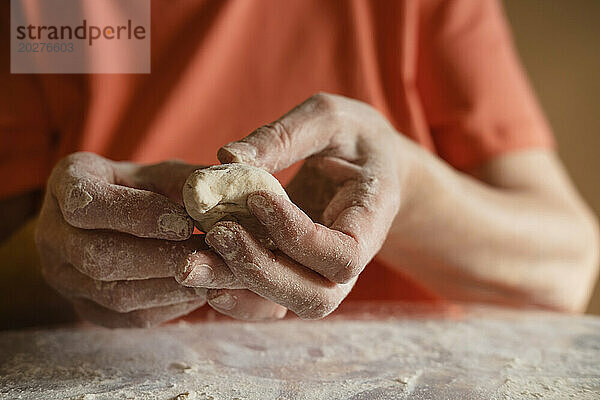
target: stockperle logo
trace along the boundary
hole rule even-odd
[[[11,0],[11,73],[150,73],[150,0]]]

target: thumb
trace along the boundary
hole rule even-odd
[[[201,166],[189,164],[178,160],[169,160],[157,164],[143,165],[127,162],[118,162],[115,171],[118,175],[120,184],[138,189],[147,190],[161,194],[180,204],[183,204],[182,193],[184,184],[188,176],[194,171],[202,167]]]
[[[331,138],[340,131],[335,110],[342,101],[343,97],[326,94],[318,94],[311,97],[274,122],[261,127],[239,141],[229,143],[218,150],[217,157],[223,163],[243,163],[262,168],[272,173],[285,169],[296,162],[321,152],[330,146]]]

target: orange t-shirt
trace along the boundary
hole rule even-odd
[[[42,186],[55,162],[62,156],[78,150],[92,151],[112,159],[154,162],[176,157],[191,163],[215,164],[217,147],[244,136],[257,127],[275,119],[317,91],[337,93],[364,101],[379,109],[397,129],[462,171],[498,155],[518,148],[551,146],[551,135],[515,55],[501,7],[495,0],[407,0],[385,1],[353,0],[345,1],[299,0],[151,1],[151,75],[10,75],[9,70],[9,1],[1,2],[0,69],[0,180],[0,198]],[[366,269],[351,296],[355,298],[399,299],[423,299],[436,297],[403,276],[375,262]],[[292,172],[280,175],[285,183]]]

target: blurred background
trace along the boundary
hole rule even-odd
[[[506,14],[511,24],[517,49],[544,110],[554,130],[559,152],[580,191],[596,214],[600,215],[600,25],[600,0],[504,0]],[[600,281],[598,281],[588,312],[600,315]]]

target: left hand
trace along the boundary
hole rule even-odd
[[[400,186],[410,164],[404,138],[396,132],[386,119],[366,104],[336,95],[316,94],[278,120],[260,128],[242,140],[228,144],[219,150],[218,157],[222,163],[239,162],[254,165],[274,173],[302,160],[306,162],[288,188],[290,196],[301,208],[270,192],[260,191],[248,196],[248,207],[269,233],[279,249],[272,252],[261,245],[241,226],[233,222],[219,222],[206,236],[207,243],[222,257],[236,277],[252,292],[291,310],[302,318],[321,318],[333,311],[348,294],[362,270],[382,246],[400,203]],[[220,303],[227,303],[224,313],[235,316],[244,315],[251,303],[246,290],[242,299],[235,290],[223,289],[208,294],[209,303],[219,311],[219,305],[211,302],[211,298],[220,298]],[[203,286],[203,281],[199,280],[188,285]]]
[[[187,176],[198,167],[177,161],[169,161],[152,165],[142,165],[130,162],[115,162],[91,153],[74,153],[61,160],[54,168],[49,179],[44,203],[37,224],[35,239],[40,256],[41,271],[48,284],[71,301],[82,318],[108,327],[151,326],[182,316],[203,305],[206,301],[206,288],[242,288],[220,257],[208,249],[200,235],[192,235],[194,225],[182,205],[182,188]],[[196,275],[203,274],[208,285],[204,288],[192,289],[177,283],[174,277],[185,281],[188,266],[193,266]]]

